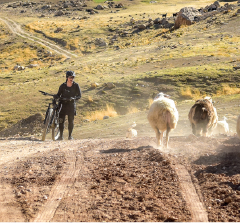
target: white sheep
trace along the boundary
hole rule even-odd
[[[229,133],[229,126],[226,120],[228,119],[224,116],[223,119],[223,121],[219,121],[218,120],[217,125],[215,129],[213,129],[213,134],[225,134]]]
[[[126,134],[126,138],[130,138],[137,137],[137,130],[136,130],[132,128],[136,127],[136,123],[134,121],[133,123],[129,129],[127,130]]]
[[[175,104],[173,100],[169,99],[170,96],[167,95],[161,92],[154,98],[153,104],[150,107],[147,118],[151,126],[154,130],[156,134],[157,142],[157,146],[163,145],[163,134],[165,130],[166,132],[166,148],[168,148],[169,136],[169,132],[173,129],[175,129],[178,121],[179,116]]]
[[[240,138],[240,116],[239,114],[237,121],[236,131],[239,138]]]

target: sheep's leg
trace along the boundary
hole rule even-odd
[[[157,146],[160,146],[161,144],[160,137],[160,133],[158,128],[154,128],[155,134],[156,132]]]
[[[194,124],[192,122],[192,132],[195,136],[196,134],[196,128]]]
[[[195,134],[193,135],[200,136],[201,134],[201,126],[199,126],[199,124],[195,126]]]
[[[206,137],[207,137],[207,126],[205,127],[203,127],[202,135]]]
[[[161,133],[160,131],[160,145],[163,145],[163,132],[164,134],[163,130]]]
[[[169,133],[171,129],[169,128],[167,128],[166,135],[166,148],[168,148],[169,137]]]

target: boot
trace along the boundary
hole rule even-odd
[[[60,131],[60,134],[58,138],[56,139],[59,140],[63,140],[63,133],[64,132]]]

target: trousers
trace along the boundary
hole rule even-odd
[[[66,116],[65,114],[61,114],[60,112],[59,117],[59,124],[60,136],[64,135],[63,134],[64,126]],[[74,114],[70,115],[66,115],[68,116],[68,126],[69,136],[71,136],[73,130],[74,124]]]

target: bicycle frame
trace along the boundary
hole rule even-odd
[[[48,104],[47,110],[45,115],[43,132],[42,137],[43,142],[46,138],[47,133],[51,130],[52,134],[52,139],[55,140],[58,138],[59,132],[59,113],[61,109],[60,102],[60,100],[54,97],[57,95],[50,94],[42,91],[39,91],[44,95],[52,96],[52,102]]]
[[[59,114],[61,107],[59,105],[59,100],[55,99],[52,99],[52,103],[49,103],[48,108],[46,112],[44,123],[45,125],[46,121],[46,118],[48,114],[50,108],[54,109],[53,110],[53,114],[49,124],[50,128],[52,125],[55,118],[57,120],[59,116]]]

